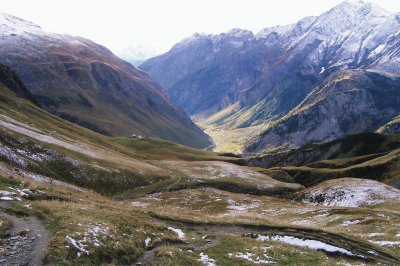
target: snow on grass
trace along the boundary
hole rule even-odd
[[[0,197],[0,200],[7,201],[14,201],[15,199],[16,198],[9,197],[5,196],[7,197]]]
[[[144,241],[146,247],[148,247],[151,241],[151,238],[150,237],[146,237],[146,239]]]
[[[358,224],[362,221],[358,220],[355,220],[353,221],[344,221],[341,225],[341,226],[346,227],[350,226],[348,225],[353,225]]]
[[[388,247],[400,246],[400,241],[375,241],[369,240],[369,242],[370,242],[377,245],[382,246],[390,246]]]
[[[53,159],[52,156],[46,154],[40,153],[32,153],[24,150],[18,149],[17,148],[17,153],[22,155],[28,158],[37,162],[49,161]]]
[[[206,253],[205,255],[202,251],[202,253],[200,253],[200,258],[197,260],[200,262],[204,265],[209,266],[216,266],[216,261],[214,259],[210,258],[209,257]]]
[[[150,205],[149,203],[137,202],[131,202],[130,205],[136,207],[146,207]]]
[[[296,246],[309,248],[314,250],[318,250],[325,251],[331,253],[339,253],[350,256],[363,257],[343,248],[338,247],[315,240],[303,239],[290,236],[272,236],[258,235],[257,239],[255,240],[262,241],[273,241],[282,242],[287,244]]]
[[[21,197],[29,198],[30,195],[34,193],[28,189],[23,189],[21,190],[17,188],[9,187],[10,190],[13,190],[13,192],[10,191],[0,190],[0,200],[9,201],[14,201],[14,200],[18,201],[22,201]],[[19,196],[16,196],[17,195]]]
[[[69,244],[71,244],[73,247],[79,251],[77,254],[78,257],[80,257],[81,252],[87,255],[89,255],[90,254],[88,250],[85,249],[85,245],[82,243],[80,242],[83,240],[79,241],[78,241],[67,235],[65,238]]]
[[[31,190],[27,189],[23,189],[21,190],[17,188],[10,187],[8,188],[18,193],[20,197],[30,198],[29,197],[34,193]]]
[[[168,229],[176,233],[177,234],[179,239],[181,240],[185,240],[185,234],[181,229],[177,229],[172,227],[168,227]]]
[[[113,237],[109,232],[109,227],[100,223],[83,225],[80,223],[77,225],[85,230],[83,233],[79,232],[76,232],[74,238],[68,235],[65,237],[66,241],[74,247],[78,251],[76,255],[80,257],[82,253],[89,256],[90,252],[89,251],[90,247],[97,248],[104,245],[104,241]]]
[[[381,236],[384,236],[386,234],[384,233],[370,233],[366,235],[369,239],[370,238]]]
[[[52,178],[30,172],[24,171],[20,169],[18,169],[18,175],[19,175],[26,178],[32,179],[38,182],[42,183],[46,183],[52,185],[67,187],[84,193],[84,189],[80,188],[80,187],[69,184]],[[8,165],[1,162],[0,163],[0,172],[2,172],[6,175],[13,175],[16,173],[15,172],[14,168]]]
[[[0,196],[7,196],[14,195],[17,193],[2,190],[0,190]]]
[[[237,203],[233,200],[232,199],[228,199],[227,201],[228,205],[227,208],[231,214],[236,214],[248,211],[248,210],[256,208],[261,204],[257,202],[253,202],[248,204],[243,203],[241,204]]]
[[[376,256],[380,255],[376,252],[372,250],[368,251],[368,253]]]
[[[0,158],[2,157],[11,162],[17,165],[22,168],[26,168],[28,164],[27,163],[27,162],[14,153],[11,149],[0,144]]]
[[[233,253],[227,253],[228,257],[234,257],[240,259],[246,260],[251,262],[255,264],[272,264],[276,263],[275,261],[271,260],[272,258],[265,254],[263,254],[264,258],[260,258],[260,256],[258,256],[255,258],[252,257],[254,256],[253,254],[249,252],[243,253],[240,252],[235,255],[231,254]]]
[[[374,205],[386,202],[386,201],[400,198],[400,190],[377,181],[361,179],[342,178],[344,179],[340,179],[327,181],[310,189],[308,193],[305,196],[304,202],[313,205],[335,206],[346,207],[358,207],[366,205]]]
[[[70,140],[68,141],[44,134],[39,130],[35,128],[30,128],[26,125],[10,118],[6,116],[0,116],[1,120],[0,121],[0,125],[11,130],[25,135],[40,141],[43,142],[63,147],[70,150],[77,151],[85,155],[96,158],[96,153],[94,153],[89,145],[88,145]]]
[[[303,225],[307,226],[312,225],[314,224],[312,222],[308,220],[298,219],[294,219],[289,221],[291,222],[289,223],[296,225]]]

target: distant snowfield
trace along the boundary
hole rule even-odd
[[[375,205],[383,203],[392,200],[400,199],[400,190],[376,181],[363,179],[345,178],[327,181],[309,189],[304,195],[303,203],[314,205],[349,207],[355,207]]]

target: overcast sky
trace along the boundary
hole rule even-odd
[[[235,28],[243,28],[251,30],[255,33],[265,27],[292,23],[306,16],[321,14],[344,0],[204,0],[65,0],[7,0],[1,2],[0,11],[33,21],[49,31],[83,36],[106,46],[115,52],[131,45],[146,45],[155,47],[163,52],[182,39],[191,35],[196,32],[213,33],[219,33]],[[400,12],[400,0],[370,0],[391,12]]]

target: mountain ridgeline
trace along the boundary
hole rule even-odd
[[[168,52],[145,62],[139,68],[146,71],[164,87],[171,100],[192,116],[211,119],[213,125],[234,129],[263,124],[262,131],[245,144],[245,152],[258,152],[296,148],[308,143],[331,140],[350,134],[375,131],[393,133],[399,133],[396,118],[400,112],[400,14],[392,14],[373,4],[357,0],[351,0],[342,3],[317,17],[307,17],[293,24],[264,29],[255,35],[251,31],[236,29],[217,35],[196,34],[178,43]]]
[[[201,148],[207,147],[210,143],[208,136],[201,131],[184,112],[178,108],[165,96],[161,87],[146,74],[114,55],[108,49],[89,40],[83,38],[44,32],[40,27],[28,21],[6,14],[0,14],[0,63],[7,65],[17,74],[31,94],[43,108],[65,119],[104,134],[111,135],[128,136],[132,134],[161,138],[194,147]]]

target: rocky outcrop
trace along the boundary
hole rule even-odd
[[[299,147],[306,143],[318,142],[336,139],[346,135],[364,132],[373,132],[393,117],[400,112],[399,98],[400,94],[400,78],[393,78],[377,73],[358,70],[340,72],[333,76],[323,84],[312,91],[300,105],[295,108],[287,115],[273,124],[263,133],[249,144],[246,152],[259,152],[278,149],[285,150]]]
[[[383,126],[378,129],[377,131],[378,133],[387,134],[400,134],[400,116],[397,116]]]

